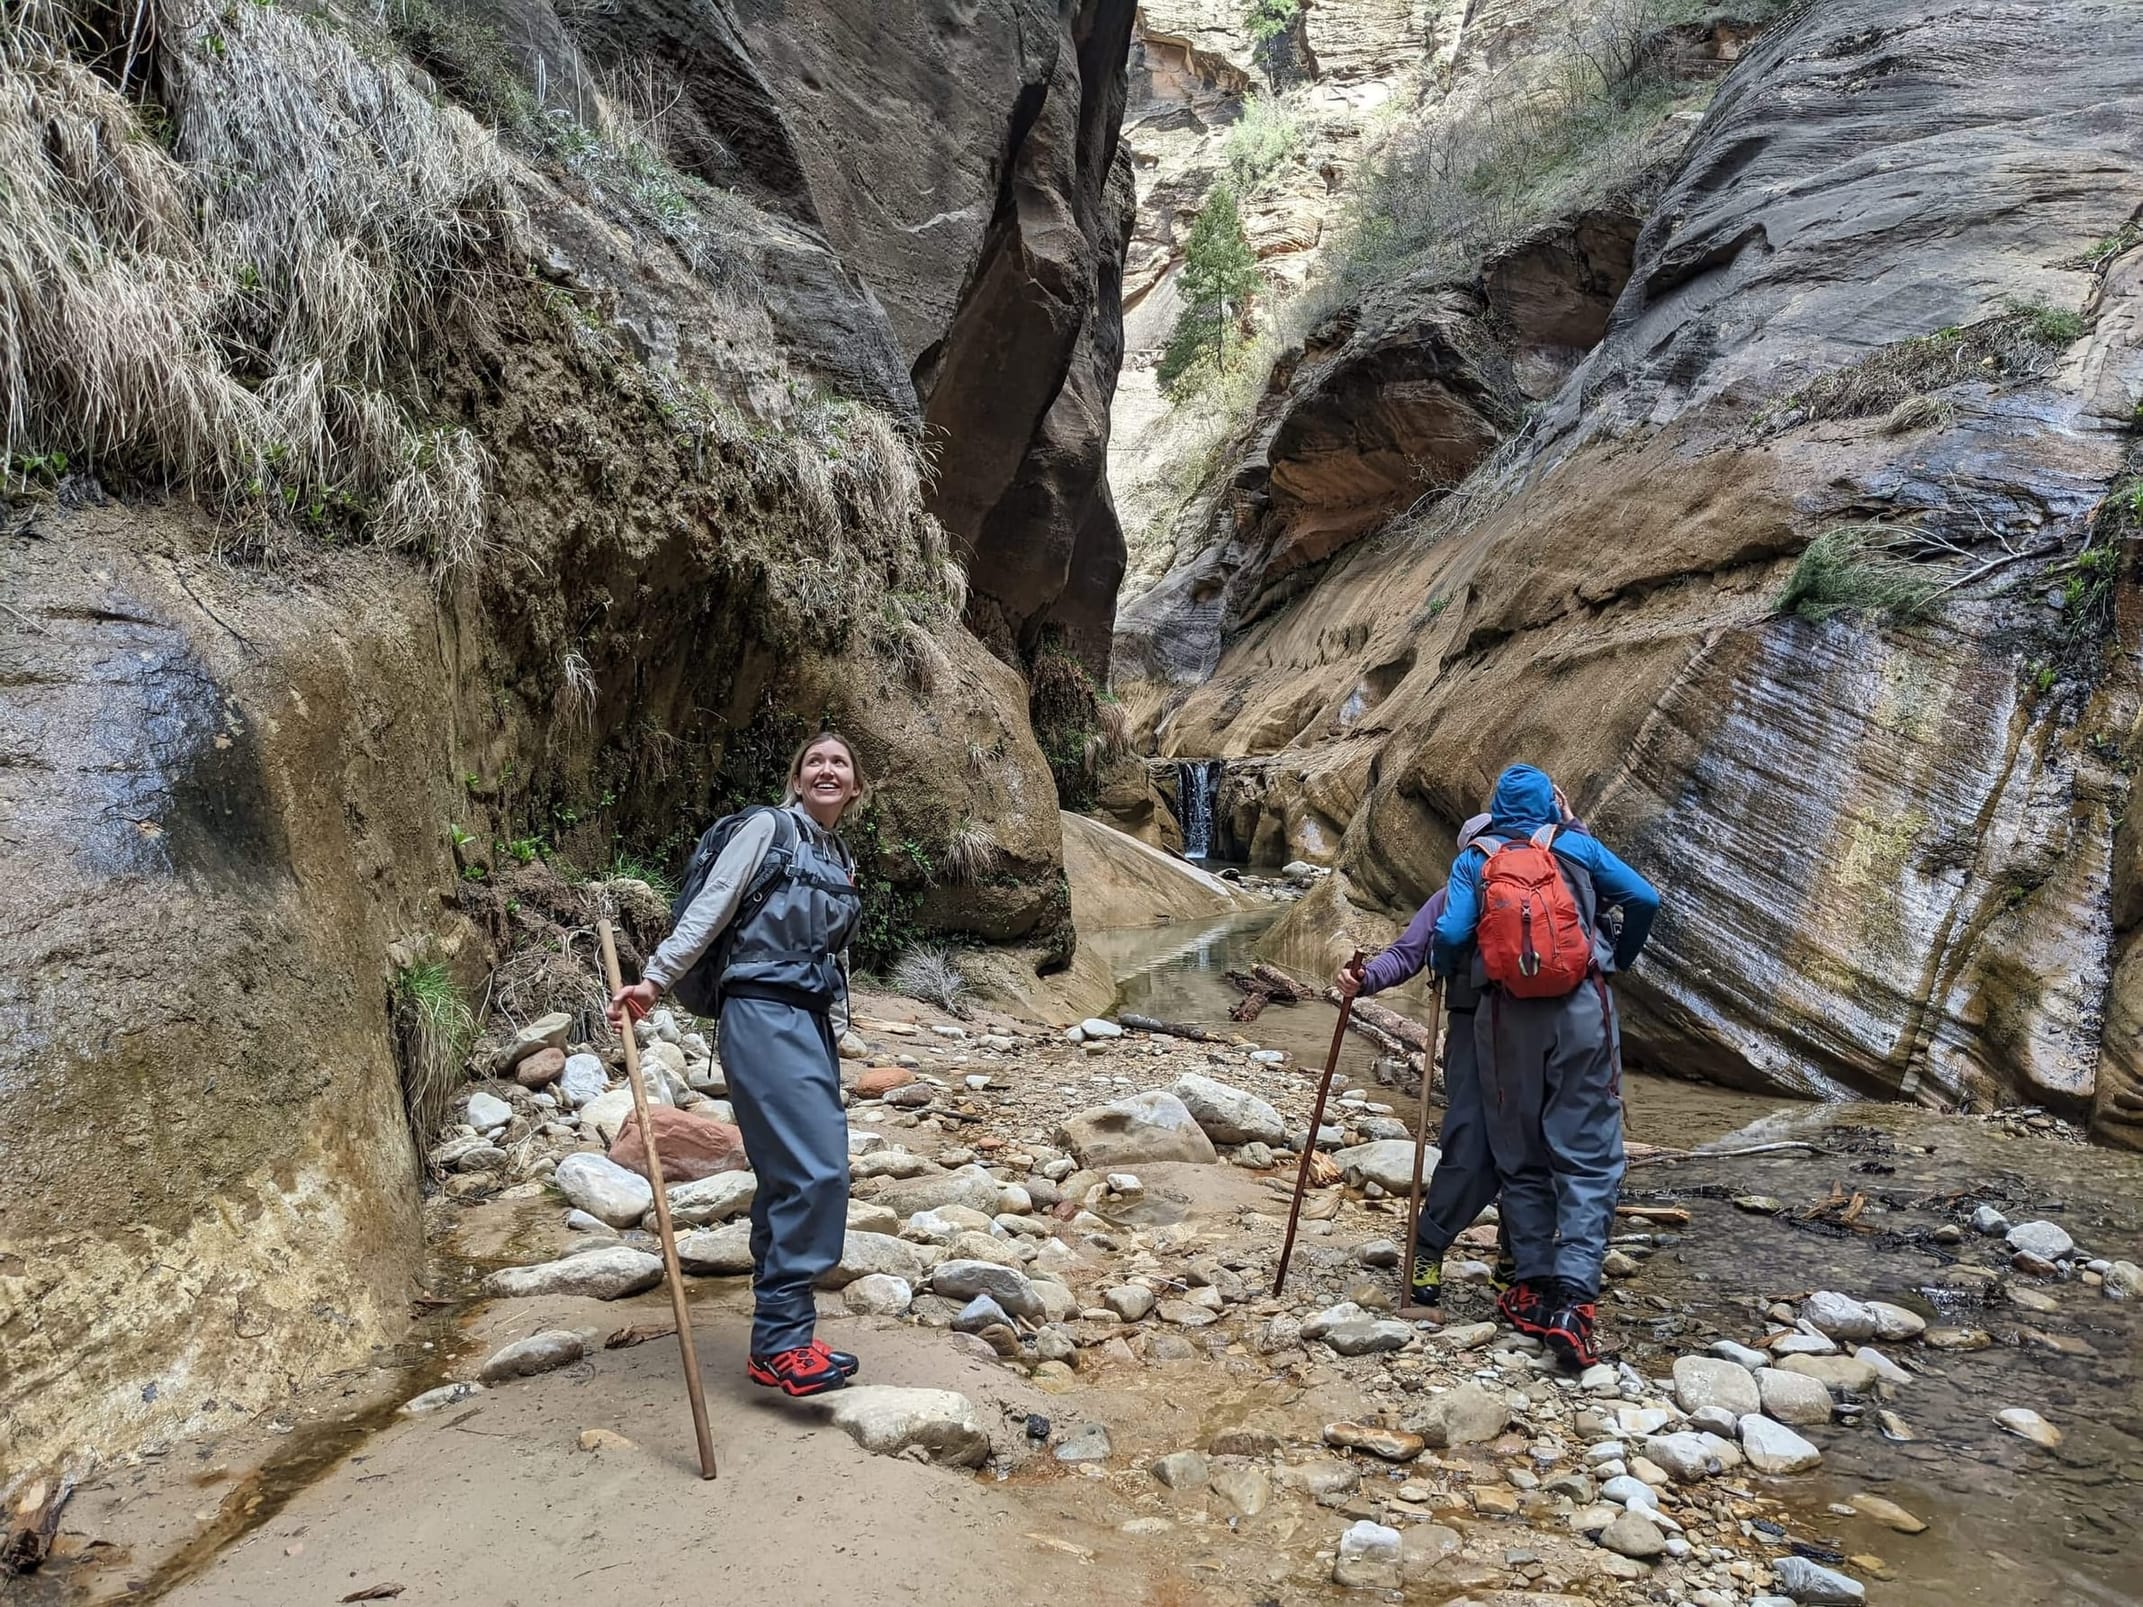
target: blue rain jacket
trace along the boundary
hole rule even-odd
[[[1595,838],[1577,831],[1558,832],[1553,851],[1590,872],[1600,912],[1619,905],[1625,914],[1614,956],[1614,970],[1626,970],[1642,951],[1660,904],[1659,892]],[[1447,883],[1445,908],[1433,931],[1432,964],[1439,973],[1451,976],[1472,945],[1481,912],[1481,873],[1487,857],[1477,848],[1467,848],[1453,863]],[[1509,840],[1527,839],[1544,824],[1559,823],[1550,777],[1530,765],[1510,765],[1498,779],[1491,804],[1489,835]]]

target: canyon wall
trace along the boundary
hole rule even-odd
[[[1053,782],[1027,723],[1024,681],[959,622],[963,606],[995,641],[1055,624],[1105,662],[1120,553],[1102,474],[1125,211],[1115,141],[1129,5],[632,3],[599,9],[471,2],[409,7],[386,36],[364,18],[173,6],[125,95],[97,13],[68,41],[11,28],[4,42],[22,94],[0,117],[5,179],[140,299],[62,275],[46,284],[79,310],[8,354],[10,477],[0,549],[0,870],[19,894],[0,951],[0,1341],[6,1466],[123,1452],[265,1408],[398,1333],[420,1268],[420,1161],[405,1113],[389,996],[413,963],[436,963],[474,1000],[527,915],[506,890],[521,860],[599,879],[620,853],[671,868],[712,811],[776,783],[790,744],[824,718],[852,732],[877,782],[857,843],[889,941],[934,928],[1002,945],[1027,978],[1066,962],[1073,941]],[[989,873],[961,883],[939,873],[948,841],[983,833]],[[185,434],[190,409],[217,410],[224,434]],[[169,155],[140,131],[167,118]],[[991,431],[944,448],[977,415]]]
[[[1338,955],[1342,928],[1380,936],[1444,879],[1454,829],[1514,759],[1551,768],[1595,827],[1664,887],[1668,905],[1648,956],[1623,986],[1631,1058],[1664,1069],[1799,1093],[1901,1095],[1949,1105],[2042,1102],[2117,1142],[2142,1143],[2134,830],[2126,821],[2135,726],[2138,343],[2143,86],[2134,14],[2093,3],[1955,13],[1914,0],[1786,11],[1758,36],[1714,31],[1717,89],[1652,135],[1642,205],[1579,207],[1484,257],[1476,273],[1346,298],[1277,361],[1252,414],[1176,527],[1168,572],[1125,610],[1117,666],[1164,755],[1244,757],[1273,848],[1338,866],[1273,941],[1306,964]],[[1409,458],[1463,442],[1464,452],[1397,502],[1385,442]]]

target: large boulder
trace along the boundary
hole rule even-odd
[[[1085,1169],[1103,1171],[1150,1162],[1212,1162],[1217,1158],[1212,1143],[1181,1099],[1172,1093],[1148,1091],[1083,1111],[1065,1120],[1059,1138]]]
[[[1385,1139],[1337,1150],[1331,1157],[1350,1182],[1375,1182],[1389,1194],[1404,1196],[1412,1191],[1417,1147],[1412,1140]],[[1433,1145],[1425,1145],[1421,1152],[1421,1173],[1424,1189],[1440,1158],[1440,1150]]]
[[[636,1226],[653,1205],[653,1191],[646,1178],[606,1157],[589,1153],[573,1153],[559,1161],[552,1180],[571,1204],[615,1229]]]
[[[880,1455],[897,1455],[913,1447],[921,1447],[931,1460],[951,1466],[978,1467],[988,1458],[990,1447],[989,1436],[973,1403],[957,1391],[852,1385],[829,1398],[829,1420],[867,1450]]]
[[[1271,1145],[1283,1142],[1286,1131],[1284,1122],[1274,1105],[1243,1090],[1196,1073],[1183,1075],[1172,1086],[1172,1090],[1213,1144],[1240,1144],[1256,1141]]]
[[[740,1129],[733,1125],[664,1105],[651,1105],[648,1113],[653,1129],[664,1185],[708,1178],[723,1173],[749,1169]],[[610,1149],[610,1160],[641,1175],[648,1174],[647,1152],[636,1112],[621,1128]]]
[[[662,1258],[627,1245],[609,1245],[546,1263],[502,1269],[491,1274],[482,1286],[487,1294],[502,1297],[571,1296],[610,1300],[645,1291],[663,1280]]]

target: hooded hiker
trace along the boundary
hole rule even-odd
[[[1624,1165],[1620,1095],[1619,1030],[1607,977],[1635,962],[1661,903],[1656,889],[1597,840],[1569,827],[1552,781],[1532,766],[1513,765],[1498,778],[1487,829],[1460,850],[1447,881],[1445,908],[1433,927],[1431,962],[1447,978],[1463,967],[1483,990],[1474,1017],[1474,1045],[1487,1135],[1501,1185],[1502,1215],[1515,1253],[1517,1281],[1498,1301],[1499,1310],[1518,1330],[1543,1338],[1566,1363],[1582,1367],[1598,1361],[1593,1326],[1602,1265]],[[1602,917],[1620,909],[1620,932],[1610,941]]]
[[[1409,1288],[1412,1304],[1439,1312],[1442,1296],[1442,1263],[1453,1241],[1498,1196],[1498,1177],[1487,1138],[1473,1043],[1473,1014],[1481,995],[1464,968],[1446,984],[1445,1003],[1450,1019],[1444,1046],[1445,1111],[1437,1141],[1441,1154],[1423,1200],[1412,1254]],[[1404,984],[1428,965],[1433,928],[1446,909],[1446,891],[1440,890],[1421,907],[1400,937],[1357,972],[1344,965],[1334,980],[1342,997],[1369,996]],[[1515,1275],[1506,1232],[1499,1232],[1499,1252],[1492,1280],[1499,1293],[1510,1287]],[[1457,837],[1461,851],[1491,822],[1486,812],[1466,820]]]
[[[838,1260],[844,1245],[849,1178],[846,1118],[841,1104],[837,1044],[847,1025],[846,946],[862,912],[851,857],[832,830],[863,787],[863,776],[849,741],[831,731],[810,739],[793,757],[783,806],[753,808],[723,819],[703,836],[680,891],[673,930],[647,964],[641,981],[616,993],[609,1012],[614,1023],[644,1017],[667,990],[697,1014],[719,1013],[719,1045],[737,1121],[759,1185],[750,1212],[756,1306],[748,1371],[754,1381],[797,1397],[839,1388],[858,1370],[858,1360],[815,1339],[814,1285]]]

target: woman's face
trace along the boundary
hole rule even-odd
[[[802,759],[796,781],[798,797],[808,805],[838,814],[861,791],[852,759],[844,743],[830,739],[810,746]]]

